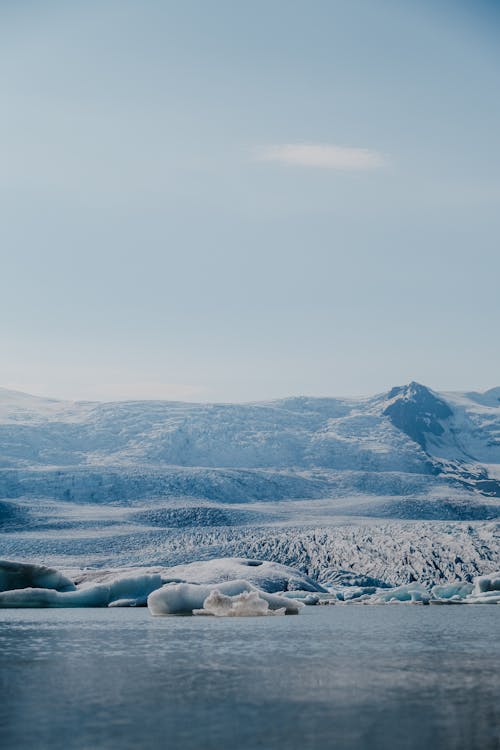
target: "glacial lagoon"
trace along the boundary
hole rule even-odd
[[[113,750],[170,748],[174,750],[254,750],[281,747],[291,750],[334,748],[338,750],[496,750],[500,747],[499,606],[434,607],[397,605],[389,606],[310,606],[294,617],[221,618],[199,617],[151,617],[146,608],[0,610],[0,732],[2,749]]]

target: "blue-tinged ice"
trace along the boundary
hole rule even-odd
[[[454,582],[456,583],[439,584],[432,587],[431,591],[431,595],[433,599],[457,600],[461,600],[470,595],[473,589],[473,584],[466,582]]]
[[[71,580],[55,569],[41,565],[4,560],[0,560],[0,592],[26,588],[29,587],[47,589],[53,589],[59,591],[71,591],[76,589],[74,584]]]

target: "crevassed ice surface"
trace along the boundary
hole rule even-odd
[[[164,402],[77,403],[43,399],[0,389],[0,527],[3,558],[46,562],[59,568],[92,566],[173,565],[210,557],[256,557],[294,565],[324,582],[342,568],[397,584],[415,580],[439,583],[467,580],[498,568],[498,520],[500,504],[500,389],[481,393],[437,393],[415,382],[366,399],[294,398],[251,404],[192,404]]]

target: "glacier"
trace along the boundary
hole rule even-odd
[[[440,393],[414,382],[367,398],[293,398],[248,404],[200,404],[156,401],[99,403],[61,401],[0,389],[0,555],[8,559],[43,564],[61,571],[167,568],[218,558],[256,559],[291,566],[321,587],[350,582],[353,586],[436,585],[467,583],[498,568],[500,488],[500,389],[462,393]],[[145,602],[146,589],[138,597],[123,585],[123,594],[109,600],[122,603]]]

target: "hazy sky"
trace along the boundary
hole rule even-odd
[[[167,398],[197,400],[252,400],[296,394],[339,395],[371,393],[416,379],[438,389],[480,389],[500,384],[500,3],[477,0],[306,0],[50,1],[3,0],[0,5],[0,385],[46,395],[74,398]]]

